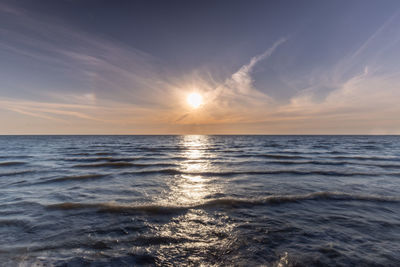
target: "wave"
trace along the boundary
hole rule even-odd
[[[282,160],[270,161],[262,162],[264,161],[260,161],[257,163],[265,164],[287,165],[301,165],[305,164],[316,165],[336,166],[355,165],[369,166],[373,167],[390,168],[400,168],[400,164],[382,163],[375,163],[373,162],[369,163],[365,162],[343,161],[343,157],[342,160],[336,161],[313,160],[308,160],[290,161]],[[335,160],[339,158],[329,158],[329,157],[325,159],[331,159]],[[250,161],[246,162],[243,163],[251,163]],[[389,160],[390,163],[394,160]],[[253,161],[251,162],[256,163],[258,162]]]
[[[316,161],[310,160],[304,161],[272,161],[264,162],[270,164],[289,165],[301,165],[305,164],[318,165],[323,165],[338,166],[342,166],[348,164],[348,162],[342,161],[336,161],[338,162],[330,161]]]
[[[178,164],[170,163],[157,163],[151,164],[139,163],[135,163],[134,166],[137,167],[161,167],[159,168],[166,167],[179,167],[179,165]]]
[[[104,162],[106,163],[88,164],[82,164],[74,165],[73,167],[85,168],[88,167],[111,167],[115,168],[130,167],[135,166],[135,164],[128,162]]]
[[[157,163],[151,164],[141,163],[121,162],[103,162],[105,163],[87,164],[82,164],[74,165],[73,167],[85,168],[88,167],[88,168],[103,167],[119,168],[128,167],[137,167],[141,168],[150,167],[157,167],[161,168],[170,167],[178,167],[179,165],[171,163]]]
[[[237,155],[233,155],[233,157],[243,158],[254,157],[259,158],[278,159],[290,159],[294,160],[299,159],[310,159],[310,157],[303,156],[297,155],[291,155],[285,154],[287,155],[277,154],[239,154]]]
[[[330,159],[349,160],[358,160],[362,161],[362,160],[381,161],[395,161],[400,162],[400,158],[396,157],[385,157],[367,156],[335,156],[331,157],[327,157]]]
[[[77,152],[75,153],[67,153],[64,155],[71,156],[94,156],[92,155],[97,156],[109,156],[116,155],[116,153],[110,152]]]
[[[261,155],[253,155],[256,157],[266,158],[279,159],[307,159],[308,157],[296,155],[289,155],[273,154],[265,154]]]
[[[25,162],[21,162],[17,161],[19,162],[13,161],[9,161],[11,162],[0,162],[0,166],[10,166],[23,165],[27,163]]]
[[[42,183],[60,182],[67,181],[84,180],[101,178],[106,176],[108,175],[102,174],[89,174],[85,175],[69,176],[68,176],[51,179],[48,180]]]
[[[74,158],[63,158],[62,160],[70,162],[104,162],[102,161],[109,162],[130,162],[138,160],[138,158],[130,157],[76,157]]]
[[[395,164],[375,163],[365,163],[361,162],[341,161],[323,161],[308,160],[304,161],[272,161],[264,162],[269,164],[290,165],[304,165],[302,164],[321,165],[338,166],[353,165],[372,166],[384,168],[400,168],[400,164]]]
[[[102,161],[106,161],[112,159],[111,157],[79,157],[75,158],[62,158],[61,160],[67,161],[70,162],[91,162]]]
[[[188,172],[176,169],[162,169],[158,170],[147,170],[125,173],[128,174],[141,174],[146,175],[157,174],[180,175],[190,175],[213,176],[226,176],[249,175],[310,175],[333,176],[375,176],[380,174],[368,172],[345,172],[331,171],[315,170],[311,171],[289,170],[282,170],[260,171],[238,171],[216,172]],[[385,174],[388,175],[398,175],[396,174]]]
[[[146,212],[147,213],[163,214],[174,213],[188,209],[188,207],[180,206],[173,206],[151,205],[153,204],[145,205],[139,205],[135,206],[129,205],[120,205],[108,203],[83,203],[65,202],[63,203],[47,205],[46,207],[50,209],[67,210],[95,209],[101,212],[118,213]]]
[[[37,171],[31,170],[23,170],[25,171],[10,172],[4,173],[0,173],[0,177],[5,176],[21,175],[22,174],[34,173]]]
[[[0,159],[21,159],[28,158],[32,158],[32,156],[28,155],[11,155],[3,156],[4,155],[0,156]]]
[[[224,205],[232,206],[247,205],[278,204],[288,203],[293,202],[298,202],[312,200],[353,201],[381,202],[400,202],[400,198],[396,197],[389,197],[374,195],[365,195],[355,194],[336,192],[328,192],[325,191],[321,192],[316,192],[307,194],[289,195],[274,195],[262,198],[254,199],[245,199],[227,198],[211,200],[199,206],[210,207]]]
[[[47,205],[47,209],[66,210],[94,209],[100,212],[117,213],[136,213],[141,212],[159,214],[165,214],[183,212],[192,209],[223,208],[239,208],[248,206],[265,205],[273,205],[289,203],[296,203],[304,201],[354,201],[377,202],[400,203],[400,198],[374,195],[363,195],[335,192],[314,192],[314,193],[294,195],[274,195],[261,198],[248,199],[242,198],[224,198],[214,199],[191,205],[186,206],[174,205],[150,204],[134,205],[120,205],[112,203],[85,203],[63,202],[63,203]]]
[[[260,158],[289,160],[312,160],[314,155],[336,154],[334,152],[322,153],[314,152],[307,155],[309,156],[304,155],[308,153],[294,153],[290,152],[290,154],[284,154],[283,152],[279,154],[248,154],[244,153],[244,154],[233,155],[233,157],[242,158],[247,158],[251,157]],[[385,157],[373,156],[339,155],[344,153],[339,152],[337,156],[323,156],[323,158],[331,160],[355,160],[362,161],[366,160],[375,161],[393,161],[400,162],[400,157]]]
[[[115,153],[109,152],[97,152],[93,154],[98,155],[104,155],[102,156],[109,155],[115,155]]]
[[[370,166],[375,166],[383,168],[400,168],[400,165],[394,164],[370,164]],[[367,165],[368,167],[368,164],[364,164]]]

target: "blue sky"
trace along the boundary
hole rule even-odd
[[[294,134],[400,134],[400,3],[396,1],[76,1],[22,1],[0,1],[0,134],[153,134],[216,134],[221,133]],[[195,90],[204,97],[204,105],[194,110],[187,106],[186,96]]]

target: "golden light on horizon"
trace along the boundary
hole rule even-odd
[[[189,94],[187,98],[187,103],[193,108],[197,108],[202,105],[203,101],[203,97],[198,93],[194,92],[194,93]]]

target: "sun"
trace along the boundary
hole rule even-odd
[[[188,104],[193,108],[197,108],[202,105],[203,101],[203,97],[198,93],[192,93],[188,95],[187,100]]]

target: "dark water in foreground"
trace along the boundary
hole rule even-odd
[[[65,136],[0,136],[0,264],[6,266],[22,265],[79,266],[83,265],[104,266],[139,266],[143,265],[176,266],[197,265],[210,266],[305,266],[326,265],[399,266],[400,260],[400,136]]]

